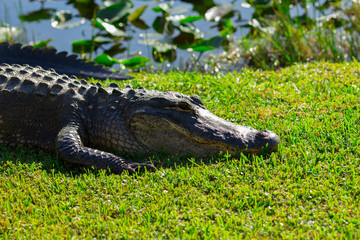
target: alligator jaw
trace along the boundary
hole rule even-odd
[[[234,154],[237,152],[245,152],[253,154],[259,154],[265,151],[269,152],[277,150],[280,139],[274,132],[267,130],[258,131],[252,128],[234,124],[218,117],[213,114],[206,109],[197,107],[193,113],[166,109],[156,109],[150,106],[145,106],[134,112],[130,119],[129,124],[136,138],[151,150],[159,151],[163,148],[171,154],[179,154],[188,153],[194,156],[204,157],[217,155],[221,152],[227,152]]]

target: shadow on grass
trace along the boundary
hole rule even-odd
[[[33,149],[25,147],[18,147],[0,146],[0,173],[9,171],[9,168],[13,167],[12,171],[16,171],[20,168],[30,172],[36,169],[45,171],[49,174],[57,174],[59,173],[72,176],[77,176],[91,172],[96,176],[103,171],[92,168],[86,168],[80,165],[67,163],[58,159],[54,153],[48,152],[41,149]],[[239,153],[235,155],[231,155],[226,153],[221,153],[216,157],[199,158],[184,154],[185,155],[178,156],[180,155],[172,156],[164,151],[150,154],[136,153],[123,155],[115,152],[116,155],[121,156],[129,161],[140,162],[144,162],[148,161],[155,162],[160,162],[157,166],[158,169],[170,169],[175,170],[179,168],[195,168],[201,166],[209,166],[226,161],[235,161],[240,160],[246,164],[252,164],[257,156],[247,153]],[[267,161],[271,154],[262,153],[260,157],[271,165],[271,161]],[[105,173],[108,175],[112,174],[109,170]],[[139,176],[144,173],[139,172]]]

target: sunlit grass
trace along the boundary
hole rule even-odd
[[[176,159],[164,155],[151,157],[164,162],[164,167],[153,173],[146,173],[139,176],[115,175],[89,170],[77,169],[60,163],[53,154],[22,148],[1,148],[0,157],[0,239],[79,238],[89,239],[94,238],[134,239],[160,238],[217,239],[259,238],[358,239],[360,223],[360,136],[360,63],[354,62],[337,64],[321,63],[305,65],[297,65],[277,71],[258,71],[246,70],[242,73],[213,76],[190,73],[185,74],[171,73],[166,75],[138,74],[130,83],[121,81],[120,85],[142,86],[163,91],[174,90],[187,94],[198,94],[210,110],[220,116],[236,123],[251,126],[258,129],[268,129],[278,133],[282,141],[278,152],[267,156],[252,157],[243,155],[232,157],[224,153],[217,159]]]

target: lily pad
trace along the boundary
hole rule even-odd
[[[87,53],[93,51],[93,41],[89,40],[80,40],[72,42],[72,51],[75,53]]]
[[[51,19],[53,13],[56,12],[56,9],[45,8],[40,10],[34,11],[24,15],[20,15],[19,17],[22,21],[31,22],[37,21],[38,22],[41,20],[47,19]]]
[[[135,69],[143,67],[147,64],[146,63],[150,61],[147,57],[141,56],[135,56],[130,59],[126,60],[122,60],[121,63],[121,64],[128,68],[133,69]]]
[[[106,31],[111,35],[113,36],[120,37],[126,36],[126,33],[123,31],[117,28],[112,24],[108,23],[104,21],[99,18],[96,18],[95,21],[95,26]]]
[[[126,21],[130,11],[133,5],[131,1],[126,0],[122,0],[114,4],[100,8],[101,9],[97,12],[96,17],[100,18],[105,21],[106,20],[110,23],[112,23],[120,21]]]
[[[206,40],[202,40],[192,45],[188,50],[189,51],[204,52],[214,50],[220,47],[223,40],[223,38],[221,37],[213,37],[213,38]]]
[[[115,63],[120,63],[120,61],[112,57],[107,54],[103,53],[104,54],[101,54],[94,59],[95,62],[101,64],[105,65],[106,66],[111,66]]]
[[[188,16],[179,21],[181,23],[191,23],[197,21],[201,19],[204,19],[204,17],[199,15],[195,16]]]
[[[86,19],[85,18],[81,18],[78,20],[71,22],[69,21],[73,19],[73,17],[71,11],[65,10],[60,10],[62,11],[58,11],[51,19],[51,26],[58,29],[63,29],[72,28],[80,25],[85,23]]]

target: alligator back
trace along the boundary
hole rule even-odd
[[[78,92],[89,90],[74,78],[58,74],[52,70],[45,70],[39,67],[32,67],[28,65],[8,64],[0,64],[0,144],[17,145],[22,145],[47,149],[53,149],[55,146],[55,139],[59,131],[61,117],[59,114],[67,103],[74,103],[82,99]],[[87,86],[91,85],[86,83]]]
[[[131,79],[133,78],[117,72],[113,72],[111,69],[99,64],[95,65],[95,62],[86,62],[82,59],[78,59],[77,55],[67,55],[67,52],[58,52],[54,49],[37,48],[35,49],[31,46],[24,46],[20,44],[15,44],[11,45],[6,42],[0,43],[0,63],[17,64],[27,64],[33,66],[40,66],[45,69],[56,69],[57,72],[61,74],[74,75],[80,78],[88,78],[92,77],[99,80],[113,79],[116,80],[124,80]]]

